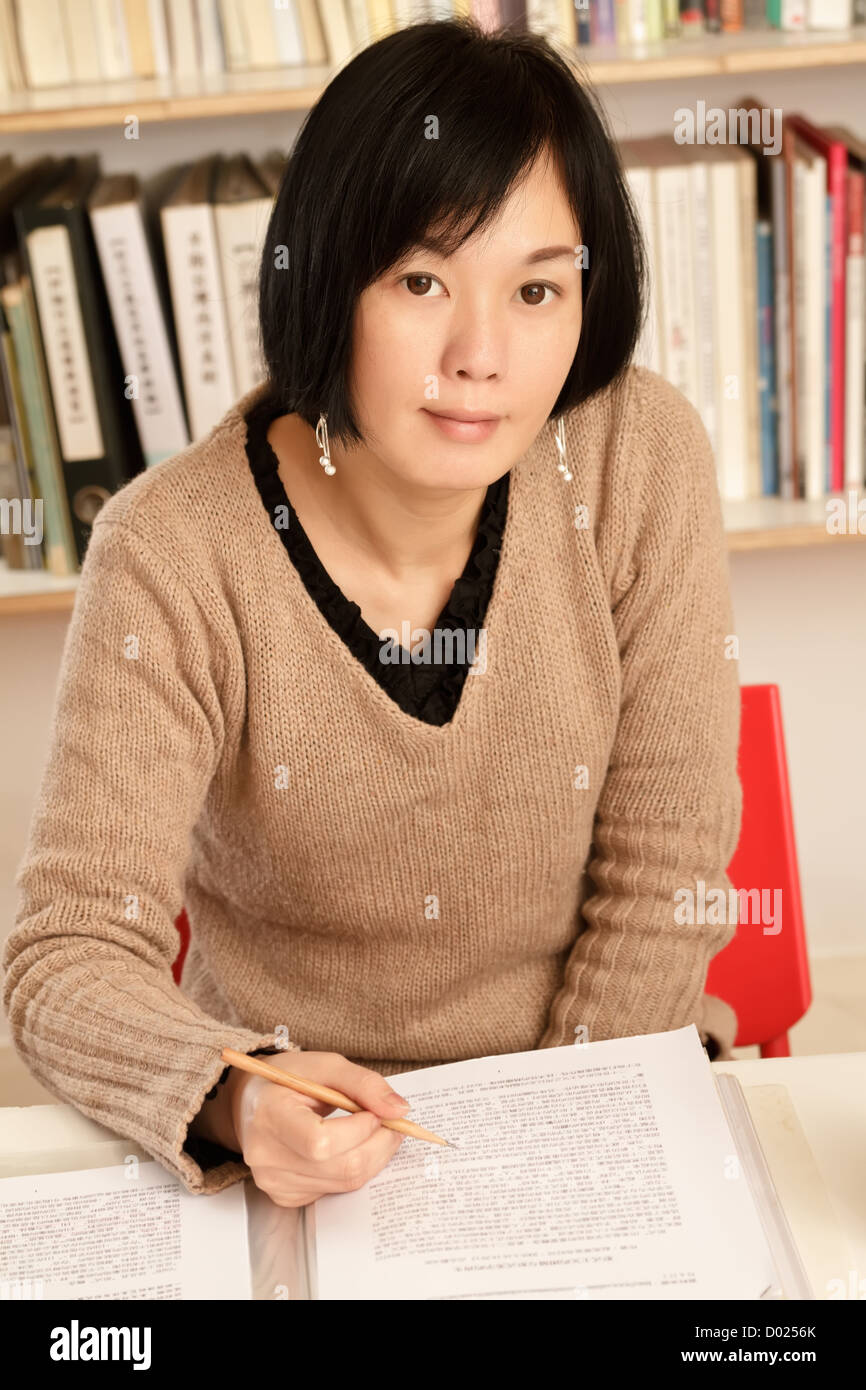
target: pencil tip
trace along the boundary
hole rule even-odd
[[[459,1148],[458,1144],[457,1146],[453,1141],[446,1141],[446,1142],[450,1147]]]

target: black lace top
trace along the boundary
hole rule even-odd
[[[266,437],[270,422],[281,412],[266,393],[247,415],[247,454],[255,482],[272,522],[276,520],[278,508],[286,509],[279,514],[290,522],[277,530],[305,586],[326,619],[373,678],[404,711],[428,723],[442,726],[452,718],[478,645],[477,631],[483,627],[498,564],[500,546],[507,514],[510,472],[488,487],[474,544],[465,566],[435,624],[437,629],[472,634],[465,638],[442,643],[438,651],[455,659],[424,662],[401,661],[382,660],[383,639],[363,620],[359,605],[349,600],[325,570],[290,503],[278,473],[278,460]]]

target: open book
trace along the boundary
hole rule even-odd
[[[809,1299],[814,1297],[761,1150],[739,1082],[732,1075],[714,1075],[694,1025],[662,1033],[478,1059],[389,1076],[388,1081],[413,1106],[410,1118],[460,1147],[446,1148],[407,1138],[385,1169],[357,1192],[330,1195],[303,1209],[306,1297],[316,1299]]]
[[[125,1160],[102,1167],[11,1176],[0,1179],[0,1300],[246,1300],[252,1298],[245,1194],[242,1182],[206,1198],[188,1193],[162,1165],[130,1153]]]
[[[411,1118],[460,1147],[447,1148],[407,1137],[386,1168],[357,1192],[330,1195],[303,1209],[278,1208],[249,1181],[208,1197],[190,1195],[159,1163],[136,1157],[128,1140],[91,1150],[106,1156],[75,1171],[58,1171],[60,1133],[52,1151],[32,1152],[26,1172],[0,1178],[0,1293],[2,1297],[224,1299],[741,1299],[814,1297],[768,1172],[739,1083],[731,1075],[714,1075],[694,1025],[670,1032],[449,1063],[387,1078],[413,1105]],[[35,1107],[29,1112],[34,1140],[39,1110],[47,1121],[68,1107]],[[27,1111],[11,1111],[20,1147]]]

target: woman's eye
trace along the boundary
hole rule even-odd
[[[441,284],[435,278],[429,275],[419,274],[412,274],[402,277],[401,283],[405,283],[409,289],[411,293],[417,297],[430,297],[428,291],[431,287]]]
[[[527,293],[536,297],[524,298],[523,302],[529,305],[535,305],[547,303],[551,301],[537,296],[544,294],[548,290],[552,296],[556,296],[557,292],[552,285],[541,283],[537,283],[523,286],[520,291],[521,297]]]

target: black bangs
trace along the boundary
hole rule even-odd
[[[361,438],[347,390],[354,311],[360,293],[422,244],[446,256],[495,219],[509,195],[541,155],[548,155],[574,214],[585,250],[583,323],[576,358],[552,413],[560,414],[610,383],[628,364],[640,333],[645,265],[638,224],[629,199],[616,150],[597,105],[563,58],[538,35],[482,32],[468,19],[413,24],[365,48],[333,79],[307,117],[290,156],[269,223],[261,262],[259,307],[264,355],[272,386],[286,412],[298,412],[311,426],[325,410],[331,434],[348,444]]]

